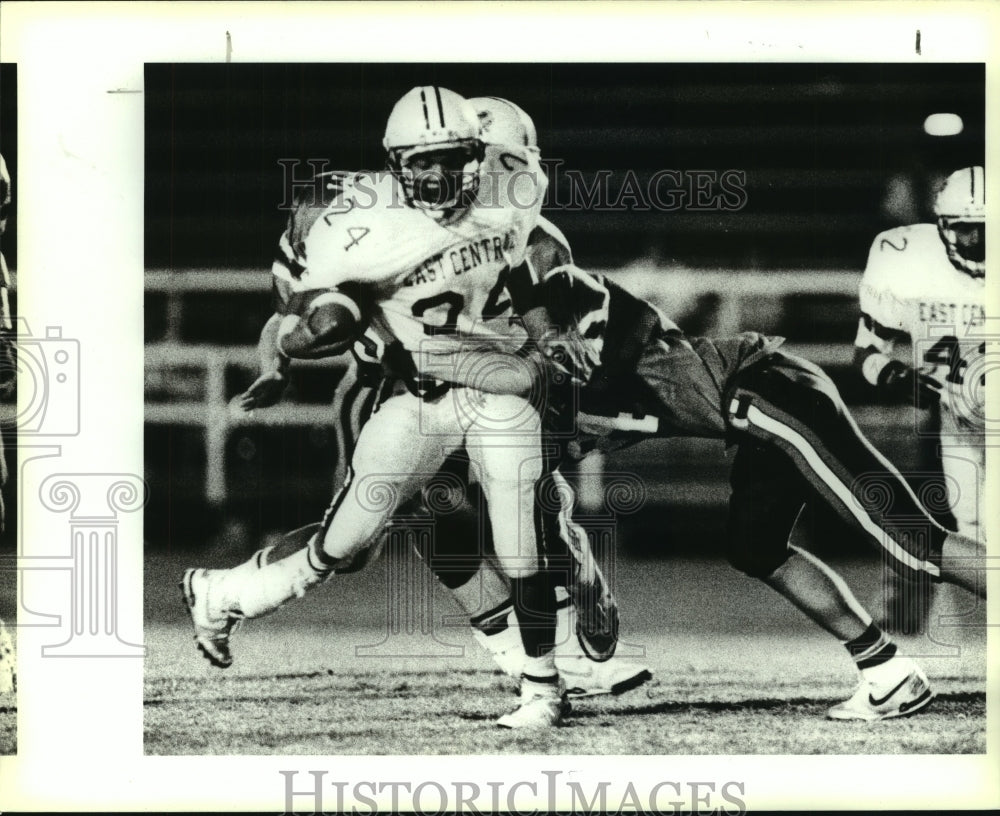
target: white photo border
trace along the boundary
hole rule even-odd
[[[504,3],[29,3],[5,1],[0,16],[0,60],[17,63],[19,151],[18,248],[20,312],[32,328],[58,325],[86,351],[82,368],[81,435],[60,441],[63,471],[143,473],[143,68],[157,62],[679,61],[985,62],[987,66],[987,144],[996,144],[1000,78],[1000,7],[986,2]],[[526,780],[539,782],[537,801],[525,790],[516,797],[521,808],[547,807],[542,771],[563,771],[563,779],[608,779],[647,792],[660,781],[745,782],[742,798],[750,809],[964,808],[1000,807],[1000,667],[996,628],[988,634],[987,754],[980,756],[705,756],[303,757],[156,757],[143,755],[142,660],[123,659],[41,660],[39,647],[52,638],[26,628],[19,633],[19,754],[0,758],[0,810],[284,810],[284,770],[298,770],[297,788],[307,787],[310,769],[341,780],[454,781]],[[141,639],[142,519],[136,513],[120,521],[120,617],[130,640]],[[65,538],[65,520],[36,511],[26,499],[21,520],[25,545]],[[1000,573],[990,572],[990,622],[998,621]],[[987,496],[999,497],[996,448],[991,448]],[[988,536],[996,550],[999,516],[995,499],[990,507]],[[1000,184],[989,183],[989,211],[1000,212]],[[991,244],[1000,246],[1000,219],[988,222]],[[988,280],[988,303],[1000,302],[996,275]],[[66,592],[69,584],[52,574],[51,591]],[[990,395],[991,416],[996,416],[996,391]]]

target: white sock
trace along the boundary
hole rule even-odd
[[[246,561],[232,568],[220,571],[216,583],[217,590],[210,599],[213,612],[219,612],[223,613],[234,607],[238,607],[239,589],[249,580],[254,580],[253,576],[265,565],[268,553],[274,547],[268,547],[257,551]]]
[[[523,674],[530,678],[546,678],[558,676],[553,653],[549,652],[541,656],[536,657],[526,656],[523,670]]]
[[[897,652],[893,657],[881,664],[860,670],[862,676],[865,681],[879,687],[896,684],[904,676],[913,670],[913,660]]]
[[[311,563],[308,546],[288,556],[274,563],[265,564],[255,556],[227,573],[220,581],[220,601],[231,611],[248,618],[256,618],[273,611],[295,597],[302,597],[308,589],[326,580],[333,573],[329,571],[318,572]]]
[[[520,677],[526,655],[524,651],[516,619],[512,607],[508,604],[505,609],[500,609],[485,619],[476,616],[470,622],[473,636],[479,645],[486,650],[501,669],[508,675],[516,679]]]

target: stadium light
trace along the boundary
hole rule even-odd
[[[927,134],[933,136],[955,136],[962,132],[964,125],[962,118],[958,114],[950,113],[935,113],[928,116],[925,120],[924,125],[924,129]]]

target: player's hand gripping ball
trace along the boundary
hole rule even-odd
[[[366,323],[363,319],[361,309],[354,300],[341,292],[326,290],[315,290],[296,297],[290,305],[290,310],[301,318],[286,332],[279,331],[278,344],[282,353],[291,358],[304,359],[315,359],[338,355],[347,351],[364,330]]]

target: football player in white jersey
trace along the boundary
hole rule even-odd
[[[937,222],[899,227],[878,234],[871,248],[860,288],[861,317],[856,338],[856,362],[867,381],[891,401],[914,403],[923,409],[939,405],[941,454],[950,507],[960,533],[982,540],[985,467],[985,379],[984,370],[986,309],[985,298],[985,192],[984,167],[974,166],[952,172],[935,198],[934,209]]]
[[[617,643],[617,605],[591,552],[585,531],[572,519],[574,492],[557,471],[550,474],[561,509],[555,522],[560,553],[564,548],[575,557],[568,571],[572,580],[567,592],[558,582],[556,662],[572,696],[624,693],[652,677],[646,665],[612,656]],[[473,635],[508,675],[519,679],[525,658],[510,596],[510,586],[490,555],[488,541],[467,542],[470,531],[462,526],[461,514],[450,512],[435,518],[436,537],[433,547],[418,548],[418,553],[469,616]],[[267,323],[261,337],[261,376],[241,398],[246,411],[277,404],[285,388],[287,359],[276,353],[278,329],[294,298],[287,282],[294,277],[293,270],[305,266],[305,259],[293,249],[323,206],[304,200],[292,213],[275,262],[276,313]],[[383,376],[380,339],[370,331],[355,343],[333,397],[339,459],[334,489],[341,487],[360,429],[372,412]],[[489,98],[470,99],[479,116],[484,144],[528,148],[537,154],[537,140],[533,123],[526,113],[508,100]],[[541,277],[548,269],[573,261],[569,246],[559,230],[541,217],[530,237],[527,252],[536,276]],[[271,562],[286,556],[288,548],[300,546],[301,535],[294,535],[262,556]],[[467,481],[468,463],[464,455],[456,455],[445,468],[460,480]],[[414,501],[399,510],[402,516],[431,512]],[[471,503],[482,506],[478,485],[465,485]],[[310,344],[307,356],[319,356],[331,350],[321,342]],[[331,193],[341,181],[331,174],[324,183]]]
[[[408,389],[385,400],[361,431],[348,480],[306,549],[252,570],[187,570],[182,583],[201,650],[223,662],[228,660],[228,633],[239,619],[263,615],[347,568],[376,540],[396,509],[437,472],[450,453],[464,446],[491,508],[493,542],[499,565],[509,579],[526,658],[521,683],[521,705],[497,723],[506,728],[556,725],[566,709],[564,686],[553,661],[556,614],[555,593],[544,570],[535,511],[535,490],[542,473],[539,413],[528,399],[539,392],[547,364],[537,351],[522,355],[531,334],[514,310],[507,287],[513,272],[525,268],[525,248],[543,201],[546,180],[531,152],[521,151],[522,164],[513,167],[482,144],[477,113],[465,99],[447,89],[427,86],[413,89],[398,101],[388,120],[384,142],[392,176],[353,175],[303,239],[308,264],[290,284],[297,293],[328,289],[327,299],[341,309],[345,321],[362,322],[361,300],[376,332],[395,350],[394,370]],[[487,376],[493,391],[460,385]]]

